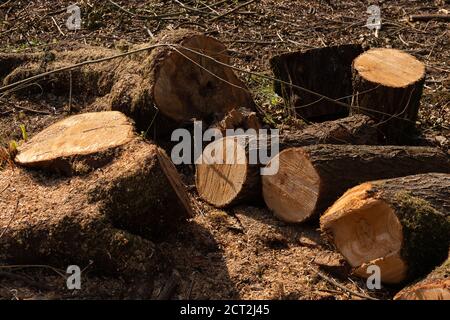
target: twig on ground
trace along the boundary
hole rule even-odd
[[[208,22],[213,22],[226,16],[238,10],[255,2],[257,0],[251,0],[249,1],[248,1],[239,5],[232,9],[209,20]]]
[[[413,22],[418,21],[440,20],[441,21],[450,22],[450,14],[417,14],[413,15],[410,15],[409,17],[409,21]]]
[[[116,7],[120,10],[130,15],[141,18],[147,19],[158,20],[163,18],[167,18],[179,16],[185,13],[183,12],[177,12],[151,16],[149,15],[143,15],[132,12],[125,8],[121,6],[115,2],[111,0],[108,0],[112,5]]]
[[[339,288],[340,289],[345,291],[353,295],[364,299],[373,300],[379,300],[376,298],[370,297],[370,296],[359,293],[349,289],[339,283],[335,280],[325,275],[311,266],[307,266],[308,268],[320,277],[329,283]]]
[[[170,277],[167,281],[163,288],[158,296],[157,300],[170,300],[175,293],[176,290],[179,284],[180,278],[180,274],[175,270],[174,269]]]
[[[9,228],[11,224],[15,218],[18,209],[19,203],[20,198],[18,196],[14,210],[8,223],[0,235],[0,240]]]
[[[4,271],[0,271],[0,277],[3,277],[8,278],[12,280],[17,280],[21,281],[30,286],[43,291],[48,291],[53,289],[49,286],[43,283],[38,282],[25,276],[9,272]]]

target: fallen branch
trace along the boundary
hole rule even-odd
[[[342,285],[335,280],[321,273],[321,272],[310,266],[307,266],[307,268],[314,272],[316,274],[323,279],[329,283],[344,291],[349,293],[350,294],[364,299],[371,300],[380,300],[364,294],[363,294],[353,291]]]
[[[448,14],[418,14],[416,15],[410,15],[409,17],[409,21],[411,22],[422,21],[439,20],[447,22],[450,22],[450,15]]]
[[[213,22],[226,16],[242,8],[251,4],[257,0],[251,0],[239,5],[232,9],[220,15],[209,20],[209,22]]]

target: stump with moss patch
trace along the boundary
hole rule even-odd
[[[366,271],[368,266],[375,264],[381,268],[381,281],[388,283],[398,283],[422,276],[441,263],[447,256],[450,239],[450,219],[448,214],[450,207],[450,174],[430,173],[364,183],[349,190],[327,210],[321,218],[321,229],[354,269],[355,274],[365,278],[369,275]]]

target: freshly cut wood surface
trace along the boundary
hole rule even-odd
[[[71,116],[52,125],[40,132],[23,145],[19,147],[15,160],[18,164],[37,167],[46,166],[53,162],[61,161],[65,158],[87,155],[94,155],[125,144],[132,140],[134,136],[134,127],[130,120],[122,113],[115,111],[108,112],[87,113]]]
[[[412,280],[425,274],[447,257],[448,249],[450,242],[450,175],[442,173],[429,173],[369,182],[354,187],[349,190],[331,206],[321,218],[321,229],[354,269],[354,273],[362,277],[368,277],[367,266],[376,265],[380,267],[382,281],[388,283],[399,283],[406,280]]]
[[[283,150],[268,163],[278,161],[280,170],[274,175],[262,176],[263,197],[268,207],[281,219],[288,222],[301,222],[320,215],[349,188],[366,181],[430,172],[450,172],[450,158],[437,148],[421,147],[332,145],[316,145],[297,148],[290,148]]]
[[[396,88],[403,88],[422,79],[425,74],[425,65],[411,55],[402,51],[396,49],[380,48],[375,48],[365,52],[356,58],[353,65],[358,74],[368,81],[385,86]]]
[[[410,54],[394,49],[376,48],[367,51],[358,56],[353,63],[353,90],[354,95],[352,113],[362,113],[370,115],[377,120],[381,135],[388,143],[408,142],[411,138],[418,112],[425,78],[425,65]]]
[[[249,148],[255,149],[243,137],[229,136],[208,145],[203,152],[204,164],[196,164],[196,186],[201,198],[217,207],[221,207],[242,202],[256,203],[261,202],[261,189],[260,164],[249,164]],[[366,115],[356,115],[346,118],[324,122],[308,126],[301,130],[291,131],[283,133],[279,136],[279,149],[282,150],[288,147],[310,145],[319,143],[352,144],[377,144],[377,129],[373,126],[374,122]],[[210,161],[211,152],[216,149],[214,156],[217,162]],[[267,145],[268,151],[266,155],[270,156],[270,137]],[[236,157],[240,162],[230,162]],[[257,142],[262,144],[262,139]]]
[[[244,136],[228,136],[209,144],[205,149],[202,155],[202,159],[203,163],[196,165],[196,186],[201,198],[217,207],[223,207],[240,201],[244,197],[257,197],[259,192],[258,188],[254,188],[257,183],[259,172],[253,171],[248,162],[246,151],[247,144]]]

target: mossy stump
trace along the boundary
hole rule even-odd
[[[163,150],[130,132],[131,122],[118,112],[101,112],[70,117],[49,127],[22,146],[16,158],[28,166],[0,171],[0,185],[3,191],[0,203],[0,245],[2,249],[0,259],[16,263],[46,264],[63,267],[73,264],[85,266],[93,262],[92,268],[99,272],[127,274],[154,272],[158,266],[158,253],[152,241],[174,231],[189,217],[193,214],[187,194],[175,168]],[[96,131],[91,140],[78,139],[86,134]],[[77,123],[77,118],[80,122],[65,130],[60,130],[68,123]],[[102,117],[109,118],[110,126],[105,128]],[[45,161],[26,161],[26,159],[41,160],[37,155],[45,155]],[[124,128],[116,127],[111,119],[119,121]],[[105,147],[105,142],[114,141],[118,142]],[[79,150],[90,150],[83,154]],[[99,121],[82,121],[87,119]]]
[[[369,182],[357,186],[349,190],[329,208],[321,218],[321,229],[354,269],[355,274],[362,277],[368,277],[367,268],[371,265],[378,265],[381,271],[381,280],[386,283],[399,283],[416,279],[423,276],[446,259],[450,242],[450,174],[430,173]]]

